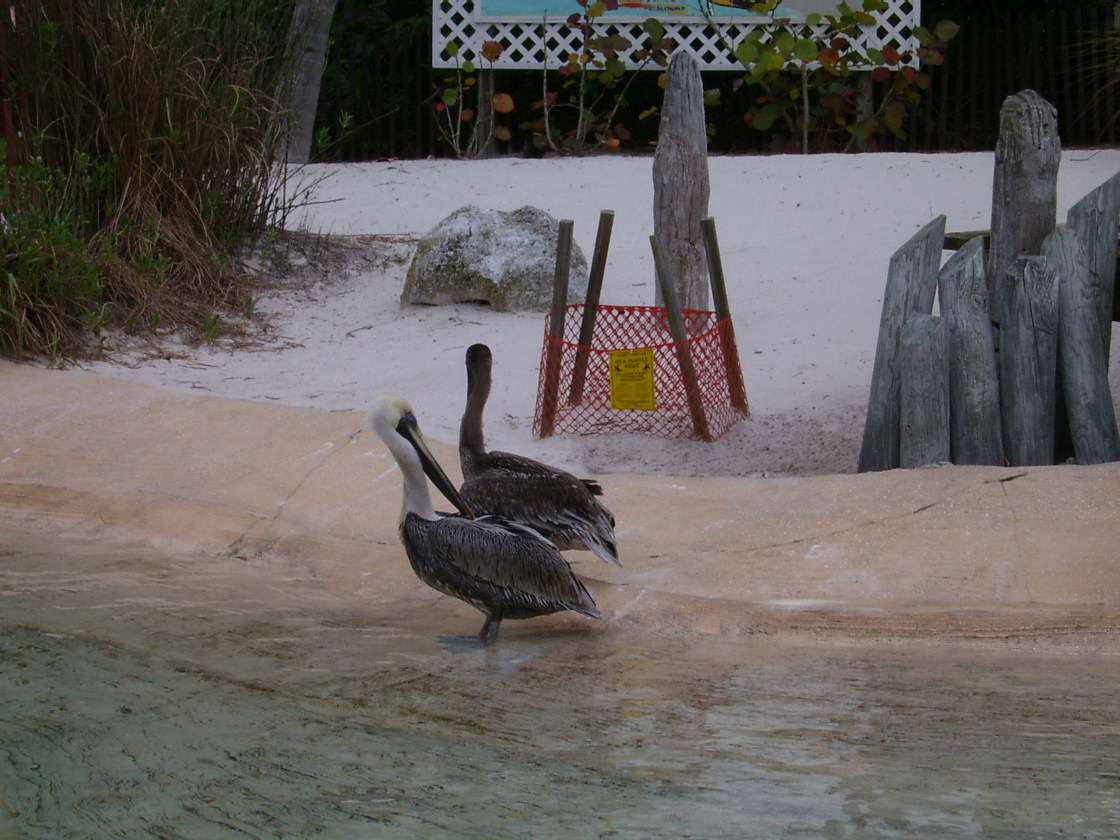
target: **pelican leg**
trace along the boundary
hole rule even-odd
[[[501,619],[488,614],[478,635],[479,640],[484,646],[496,641],[499,632]]]

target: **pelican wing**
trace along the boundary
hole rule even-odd
[[[450,517],[424,524],[422,543],[417,545],[422,555],[439,558],[458,579],[460,588],[476,587],[501,589],[505,598],[528,603],[549,604],[594,616],[598,616],[592,596],[574,574],[570,566],[552,543],[530,528],[491,515],[472,519]]]
[[[459,492],[472,510],[487,512],[528,525],[555,542],[560,549],[587,548],[605,561],[620,565],[613,531],[615,520],[610,511],[590,493],[583,482],[567,473],[553,471],[549,474],[521,475],[493,472],[464,482]]]

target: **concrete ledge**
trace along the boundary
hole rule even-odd
[[[751,479],[624,475],[601,476],[617,520],[624,569],[609,568],[586,554],[569,554],[607,616],[620,625],[699,634],[807,629],[852,633],[953,634],[979,637],[1113,635],[1120,626],[1120,464],[1019,469],[954,467],[810,478]],[[230,399],[186,396],[105,377],[0,363],[5,400],[0,407],[0,529],[10,547],[40,535],[146,543],[159,551],[201,558],[220,557],[299,568],[340,600],[407,605],[437,597],[414,578],[395,534],[401,501],[396,465],[357,412],[325,412]],[[459,476],[453,447],[433,441],[435,452],[453,477]],[[474,610],[448,604],[468,617]]]

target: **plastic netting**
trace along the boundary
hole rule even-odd
[[[550,336],[551,314],[546,315],[534,429],[536,436],[565,433],[586,435],[613,432],[631,432],[654,436],[714,440],[728,431],[736,422],[750,415],[730,317],[719,321],[714,311],[682,310],[687,341],[675,342],[670,331],[667,311],[663,307],[597,306],[592,343],[588,348],[578,344],[584,304],[566,306],[563,340]],[[619,409],[612,406],[610,361],[612,351],[641,349],[651,348],[654,359],[653,384],[655,402],[652,410]],[[690,390],[682,372],[682,344],[695,374],[695,386]]]

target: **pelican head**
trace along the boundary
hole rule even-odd
[[[441,493],[465,516],[473,518],[473,514],[426,444],[411,406],[404,398],[397,396],[383,396],[373,402],[367,418],[368,423],[385,443],[401,469],[405,486],[404,512],[411,512],[430,520],[438,517],[431,505],[429,493],[423,476],[427,476]]]

